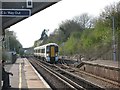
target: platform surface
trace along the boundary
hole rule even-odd
[[[82,61],[88,63],[101,65],[104,66],[116,68],[120,68],[120,62],[119,61],[107,60],[95,60],[91,61]]]
[[[6,70],[13,73],[13,76],[10,76],[10,80],[11,86],[10,90],[16,89],[18,90],[22,89],[20,90],[25,89],[23,90],[28,89],[33,90],[37,88],[38,90],[42,88],[46,89],[50,89],[50,87],[42,77],[39,73],[38,75],[38,73],[26,58],[18,58],[14,64],[7,64],[5,67]]]

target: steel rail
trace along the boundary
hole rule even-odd
[[[35,60],[34,59],[34,64],[35,62],[38,66],[39,64],[39,67],[45,68],[43,69],[45,70],[58,79],[63,83],[65,84],[65,86],[67,86],[69,88],[77,90],[77,89],[86,90],[84,88],[70,80],[65,77],[61,75],[57,72],[56,72],[48,67],[39,62]],[[30,59],[30,61],[32,64],[33,65],[33,60],[31,61]],[[35,63],[34,65],[35,67]],[[52,79],[53,79],[53,78],[52,77]],[[66,87],[65,87],[65,88],[66,88]]]
[[[89,81],[79,77],[67,71],[62,69],[59,67],[58,67],[55,65],[43,62],[43,61],[41,62],[45,64],[43,65],[48,69],[54,73],[56,73],[56,75],[62,78],[64,78],[64,80],[65,80],[71,84],[72,84],[72,86],[76,87],[78,89],[82,87],[84,89],[93,88],[96,89],[94,88],[99,89],[100,89],[100,90],[104,88],[102,87],[101,87],[98,85],[96,85]],[[39,61],[38,63],[40,63]],[[50,69],[51,68],[53,69]]]

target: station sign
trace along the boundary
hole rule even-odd
[[[0,16],[5,17],[27,17],[31,16],[31,10],[29,9],[0,9]]]
[[[33,7],[33,3],[32,0],[27,0],[27,8],[32,8]]]

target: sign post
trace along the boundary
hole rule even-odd
[[[2,36],[3,38],[2,33],[2,17],[0,17],[0,90],[2,89],[2,83],[1,85],[2,81]],[[2,8],[2,2],[0,0],[0,8]]]

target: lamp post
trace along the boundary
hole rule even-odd
[[[111,18],[110,17],[106,17],[106,19],[113,19],[112,20],[112,43],[113,55],[113,60],[116,61],[116,50],[115,37],[115,19],[113,15]]]
[[[113,15],[112,18],[112,33],[113,45],[113,60],[116,61],[116,51],[115,38],[115,19]]]

